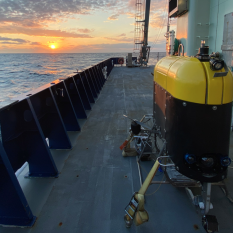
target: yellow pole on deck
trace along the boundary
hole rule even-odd
[[[149,173],[142,185],[140,189],[134,196],[134,200],[130,202],[128,211],[124,218],[126,223],[126,226],[129,227],[131,226],[133,218],[135,220],[135,224],[136,226],[140,225],[149,220],[149,216],[147,212],[144,207],[144,196],[147,190],[159,168],[160,164],[160,163],[157,158],[155,163]],[[165,147],[166,143],[165,141],[162,148],[161,152],[160,150],[159,158],[162,153]],[[135,201],[138,203],[136,207],[135,205]]]

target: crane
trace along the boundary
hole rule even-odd
[[[134,50],[140,50],[139,55],[138,61],[140,65],[145,66],[147,66],[148,60],[149,60],[150,46],[148,46],[148,36],[149,22],[150,6],[151,0],[145,0],[145,12],[143,15],[143,4],[141,0],[136,0],[136,5],[135,24],[135,32],[134,41],[135,45],[134,46]]]

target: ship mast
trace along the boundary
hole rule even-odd
[[[144,35],[143,42],[143,46],[147,46],[148,44],[148,36],[149,20],[150,8],[150,4],[151,0],[146,0],[145,14],[145,18],[144,23],[145,21],[144,28]]]
[[[148,60],[149,60],[150,46],[148,46],[148,36],[149,22],[150,6],[151,0],[145,0],[145,9],[144,18],[143,15],[143,4],[141,0],[136,0],[136,5],[135,24],[135,31],[134,44],[135,42],[134,50],[140,50],[138,61],[141,65],[143,65],[147,66]],[[139,46],[139,45],[141,45],[140,49]]]

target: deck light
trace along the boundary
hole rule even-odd
[[[186,154],[185,156],[185,160],[189,165],[190,163],[190,165],[195,163],[196,161],[196,156],[192,154]]]
[[[227,155],[226,157],[222,157],[221,160],[221,165],[225,167],[229,166],[231,164],[231,160]]]

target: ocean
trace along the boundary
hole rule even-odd
[[[51,54],[0,54],[0,108],[10,103],[12,98],[23,93],[26,93],[36,88],[54,80],[63,77],[67,77],[74,74],[76,71],[97,63],[108,58],[113,57],[126,57],[127,53],[90,53],[58,54],[55,53]],[[153,52],[150,54],[149,65],[156,65],[157,60],[166,55],[163,53],[159,53]]]

